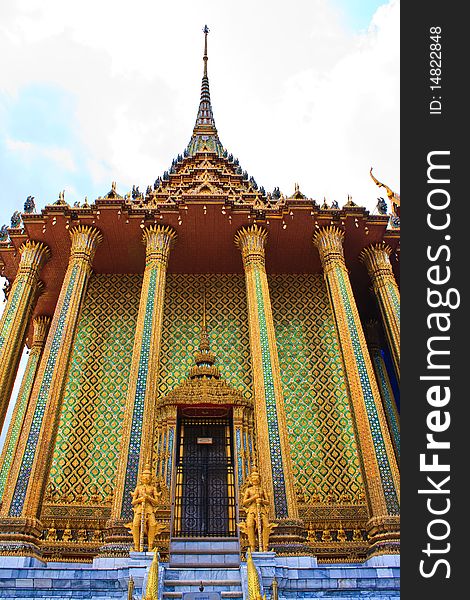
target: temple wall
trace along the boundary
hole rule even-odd
[[[364,493],[335,328],[322,275],[289,274],[269,276],[269,280],[282,378],[288,428],[297,487],[306,502],[339,502],[348,495],[353,502]],[[140,275],[94,275],[91,279],[80,320],[67,383],[51,473],[47,500],[65,504],[79,502],[105,503],[112,486],[116,470],[123,410],[126,397],[134,334],[142,279]],[[163,396],[186,379],[199,341],[205,289],[208,328],[211,348],[216,354],[222,378],[250,399],[252,382],[245,284],[242,274],[204,274],[196,275],[167,274],[158,393]]]
[[[62,408],[59,428],[50,477],[53,488],[49,487],[48,495],[55,489],[56,500],[61,503],[80,502],[80,493],[84,502],[96,503],[105,500],[111,489],[116,470],[123,413],[126,397],[142,277],[138,275],[118,275],[94,274],[91,278],[79,323]]]
[[[353,502],[363,499],[364,494],[358,454],[350,412],[336,332],[323,276],[319,274],[281,274],[269,276],[269,282],[278,349],[289,438],[293,462],[293,468],[299,495],[306,502]]]
[[[203,310],[203,295],[205,289],[207,327],[212,351],[216,354],[216,359],[221,375],[231,386],[241,391],[247,398],[251,397],[252,382],[245,282],[244,276],[237,274],[167,274],[161,351],[159,392],[162,397],[187,378],[189,369],[194,363],[194,353],[198,348]]]

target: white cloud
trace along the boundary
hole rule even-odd
[[[212,31],[209,37],[209,71],[214,112],[222,143],[238,156],[243,167],[268,189],[279,185],[284,192],[291,192],[296,181],[307,195],[344,201],[350,192],[356,201],[374,207],[377,190],[367,175],[372,164],[378,176],[395,188],[399,185],[399,44],[399,2],[395,0],[377,9],[367,33],[356,34],[331,2],[319,0],[239,2],[229,5],[213,0],[164,3],[142,0],[133,3],[83,0],[78,5],[56,0],[19,0],[0,6],[0,58],[3,62],[3,90],[14,98],[27,84],[52,84],[69,92],[75,100],[76,112],[71,116],[78,138],[86,153],[89,173],[100,193],[106,191],[112,179],[126,189],[134,182],[143,188],[163,172],[189,139],[196,114],[202,70],[202,26],[206,19]],[[72,155],[63,150],[49,157],[72,166]],[[54,191],[63,186],[56,180],[50,184]]]

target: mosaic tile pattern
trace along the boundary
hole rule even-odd
[[[388,512],[392,515],[399,515],[399,505],[392,474],[383,437],[380,421],[378,415],[368,374],[350,303],[342,268],[336,268],[335,273],[338,281],[343,303],[345,307],[349,331],[355,356],[368,417],[381,479],[385,497]]]
[[[296,480],[302,486],[307,497],[317,491],[322,493],[347,491],[353,495],[363,488],[334,328],[322,277],[313,275],[271,275],[269,279],[284,390],[288,425]],[[68,381],[50,479],[60,491],[67,492],[66,480],[74,487],[80,482],[86,495],[94,483],[101,491],[114,481],[123,408],[125,403],[142,277],[138,275],[94,275],[91,279],[80,322]],[[202,311],[202,290],[205,289],[210,342],[223,378],[249,398],[252,384],[245,283],[244,276],[215,274],[199,275],[167,274],[159,386],[159,393],[164,395],[184,380],[194,362],[193,355],[198,346]],[[251,443],[245,437],[237,443]],[[313,310],[304,310],[309,303]]]
[[[387,285],[387,290],[390,297],[392,299],[392,303],[396,314],[398,318],[399,321],[400,317],[400,301],[397,295],[395,286],[392,283],[388,282]]]
[[[273,378],[271,358],[266,321],[264,310],[264,300],[259,271],[256,267],[254,270],[257,302],[257,308],[260,332],[260,339],[264,385],[264,387],[270,454],[273,479],[273,489],[275,514],[276,518],[288,518],[288,512],[281,447],[278,418],[276,404],[276,397]]]
[[[20,433],[31,390],[33,385],[38,362],[40,357],[40,352],[33,350],[30,355],[28,361],[22,384],[22,394],[17,399],[18,409],[6,450],[5,449],[4,459],[0,469],[0,499],[2,498],[9,470],[14,457],[14,452]]]
[[[394,443],[397,450],[398,458],[400,455],[400,432],[396,414],[395,403],[384,361],[380,350],[373,350],[372,356],[377,376],[380,382],[380,386],[385,409],[389,423]]]
[[[187,378],[189,369],[194,363],[193,353],[198,349],[203,307],[203,289],[206,295],[207,326],[211,348],[215,354],[222,378],[235,388],[241,391],[246,398],[250,398],[252,381],[246,298],[245,280],[243,275],[235,274],[167,274],[160,363],[159,394],[164,396]]]
[[[156,287],[158,267],[152,269],[150,273],[147,299],[142,334],[142,340],[137,377],[136,392],[134,402],[129,444],[127,462],[127,469],[125,479],[121,513],[121,517],[129,519],[132,515],[132,491],[136,488],[142,438],[142,434],[144,407],[147,384],[147,379],[153,320],[156,304]]]
[[[240,488],[243,482],[242,469],[241,437],[241,433],[240,429],[237,428],[235,434],[236,432],[236,437],[237,459],[237,468],[238,484]]]
[[[42,425],[44,414],[52,380],[52,376],[58,352],[62,344],[62,339],[65,325],[68,314],[70,300],[74,290],[76,278],[80,267],[75,263],[70,274],[70,278],[61,309],[56,329],[43,375],[32,423],[29,433],[12,501],[9,512],[10,516],[20,516],[22,511],[32,467],[38,443],[40,430]]]
[[[295,479],[302,489],[308,502],[316,494],[324,498],[332,491],[337,497],[346,492],[354,497],[363,490],[363,484],[338,343],[327,292],[322,275],[309,274],[269,275],[269,283],[285,404],[286,417]]]
[[[79,483],[85,498],[91,496],[95,485],[102,497],[113,484],[118,456],[123,411],[125,405],[142,279],[141,275],[116,275],[94,274],[90,280],[79,323],[64,399],[50,479],[62,497],[73,496]]]
[[[6,339],[20,299],[25,283],[25,279],[21,279],[13,284],[15,286],[8,303],[8,307],[2,319],[1,325],[2,325],[0,333],[0,351],[4,344]]]

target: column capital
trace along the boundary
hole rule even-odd
[[[146,265],[155,262],[159,263],[166,268],[168,264],[170,250],[176,241],[177,237],[177,233],[171,226],[165,225],[154,225],[144,229],[143,236],[143,242],[146,247]]]
[[[37,347],[42,348],[45,342],[51,321],[50,317],[45,315],[41,315],[34,318],[33,323],[33,339],[32,343],[31,348]]]
[[[240,228],[235,235],[234,240],[235,245],[239,248],[242,254],[243,263],[245,268],[250,265],[256,263],[260,263],[264,265],[265,255],[265,248],[268,236],[268,232],[263,228],[255,223],[249,226]]]
[[[45,262],[50,259],[51,253],[49,248],[46,244],[32,240],[28,240],[22,244],[19,250],[21,257],[18,273],[34,271],[38,274]]]
[[[325,226],[316,231],[313,237],[313,242],[318,250],[324,271],[327,271],[328,269],[338,265],[345,267],[345,263],[343,249],[344,232],[339,228],[335,226]]]
[[[390,246],[382,242],[380,243],[372,244],[363,249],[359,255],[359,260],[365,265],[373,283],[378,283],[378,280],[382,278],[394,278],[392,267],[390,260],[390,256],[393,250]]]
[[[70,254],[70,261],[82,260],[91,265],[97,248],[103,239],[103,236],[97,228],[84,225],[79,225],[70,229],[70,235],[72,243]]]

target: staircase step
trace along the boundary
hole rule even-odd
[[[210,562],[199,562],[195,563],[191,562],[175,562],[171,561],[169,565],[173,568],[186,568],[190,569],[203,568],[207,569],[212,568],[221,570],[222,569],[230,568],[240,566],[235,562],[226,562],[222,563]]]
[[[207,569],[197,567],[192,571],[197,571],[198,577],[204,578],[205,575],[209,576],[212,572],[214,570],[212,566]],[[176,567],[165,567],[165,574],[178,573],[182,571],[186,571],[186,568]],[[236,567],[228,567],[223,571],[229,571],[231,575],[235,575],[240,572],[238,566]]]
[[[237,586],[241,585],[241,578],[232,580],[226,579],[200,580],[196,580],[170,579],[165,579],[163,584],[167,587],[176,586],[194,586],[199,587],[201,584],[201,580],[203,587],[214,586]]]
[[[240,557],[240,548],[233,548],[233,550],[229,548],[171,548],[171,553],[174,554],[235,554]]]
[[[180,544],[178,543],[195,543],[206,542],[210,544],[239,544],[239,539],[236,537],[219,537],[215,538],[205,537],[193,537],[189,538],[180,537],[176,538],[171,538],[170,543]]]
[[[199,585],[202,580],[204,585],[206,582],[221,581],[235,581],[240,582],[241,580],[239,569],[225,569],[221,570],[217,569],[194,569],[175,569],[170,574],[166,568],[164,579],[167,584],[171,584],[174,581],[197,581]],[[214,571],[218,571],[218,572],[214,577]],[[221,578],[221,574],[225,576],[225,578]]]
[[[183,551],[196,552],[213,552],[217,551],[232,552],[240,552],[240,546],[238,542],[227,542],[190,541],[185,541],[183,542],[170,542],[170,552],[179,552]]]
[[[192,572],[197,573],[197,579],[200,580],[211,579],[214,569],[213,565],[209,568],[203,568],[199,566],[191,569]],[[188,571],[188,569],[184,567],[170,567],[165,567],[165,572],[166,578],[171,578],[172,575],[175,575],[180,573],[184,573]],[[223,569],[226,572],[233,578],[239,577],[239,566],[235,567],[227,567]]]
[[[219,593],[222,598],[243,598],[243,593],[241,590],[238,592],[227,592],[223,591]],[[163,592],[162,596],[165,598],[182,598],[183,596],[183,592]]]

